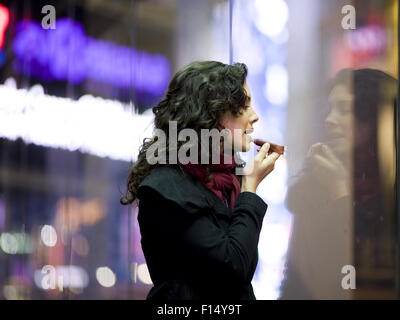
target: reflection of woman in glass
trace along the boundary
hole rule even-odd
[[[199,149],[204,150],[200,136],[201,129],[228,129],[233,136],[220,142],[230,145],[229,161],[225,161],[224,153],[217,154],[221,164],[210,163],[206,164],[184,163],[178,158],[178,165],[173,163],[150,165],[145,153],[158,140],[154,137],[144,142],[136,162],[128,178],[128,191],[121,201],[125,205],[139,198],[139,220],[142,247],[154,286],[149,293],[146,299],[203,299],[212,298],[255,299],[251,281],[258,262],[257,246],[263,219],[267,206],[255,192],[258,185],[273,169],[279,154],[269,152],[269,144],[264,144],[248,168],[253,167],[240,180],[235,173],[235,153],[249,150],[250,134],[258,117],[251,106],[250,90],[245,82],[247,70],[244,64],[227,65],[218,62],[207,61],[190,64],[177,73],[170,82],[165,98],[154,108],[155,126],[166,134],[167,150],[174,151],[168,137],[170,121],[176,121],[178,134],[184,128],[194,129],[199,139]],[[179,150],[186,141],[179,141],[175,150]],[[241,134],[233,135],[235,128]]]
[[[397,81],[380,70],[366,69],[356,70],[344,69],[333,79],[328,100],[330,108],[325,119],[325,130],[322,142],[313,145],[308,153],[303,169],[289,188],[286,205],[294,214],[295,220],[285,279],[282,288],[281,299],[334,299],[380,297],[395,297],[395,242],[396,244],[394,205],[394,108],[396,96]],[[345,290],[342,286],[342,281],[346,274],[342,273],[342,268],[347,265],[355,266],[356,290]]]

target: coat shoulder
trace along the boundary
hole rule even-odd
[[[151,199],[154,194],[175,203],[189,213],[196,213],[203,209],[212,207],[213,203],[203,185],[198,181],[187,173],[183,171],[178,167],[170,166],[155,167],[148,176],[143,180],[138,189],[138,198],[140,201],[144,199]]]

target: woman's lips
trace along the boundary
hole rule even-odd
[[[327,135],[329,139],[339,138],[340,137],[344,137],[344,135],[342,131],[343,130],[339,130],[329,129],[331,130],[327,130]]]
[[[333,137],[327,138],[329,139],[325,141],[326,144],[331,145],[346,143],[346,137],[342,136],[335,136],[337,137]]]
[[[247,142],[250,143],[253,139],[251,135],[252,134],[254,130],[248,129],[249,130],[245,130],[244,134],[246,137]]]

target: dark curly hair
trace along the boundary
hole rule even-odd
[[[175,74],[170,82],[165,96],[152,110],[155,116],[154,121],[155,128],[163,131],[166,135],[166,145],[168,150],[168,130],[170,121],[177,121],[177,131],[187,128],[193,129],[200,136],[200,129],[223,129],[219,122],[225,112],[229,111],[235,116],[240,116],[245,108],[247,94],[243,87],[247,74],[247,66],[241,62],[230,65],[215,61],[196,61],[187,65]],[[150,138],[145,138],[139,152],[137,160],[132,167],[128,177],[126,193],[120,198],[120,203],[124,205],[130,204],[136,199],[138,187],[145,177],[149,175],[152,169],[163,164],[150,164],[146,158],[146,152],[157,140],[157,136]],[[177,141],[177,149],[187,141]],[[168,165],[168,152],[166,152],[167,163]]]

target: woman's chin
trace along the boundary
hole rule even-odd
[[[252,138],[251,136],[246,134],[245,137],[245,138],[242,145],[242,151],[240,152],[248,152],[250,150],[251,146],[250,143],[251,145]]]
[[[241,143],[237,142],[233,144],[233,151],[236,152],[247,152],[249,151],[251,147],[250,142],[251,144],[251,139],[250,137],[246,135],[240,142]]]
[[[239,150],[241,150],[238,152],[248,152],[250,149],[250,142],[246,141]]]
[[[331,149],[333,153],[337,156],[341,158],[343,158],[347,156],[351,150],[350,146],[349,141],[345,140],[347,139],[343,137],[339,138],[332,139],[325,143],[331,148]]]

